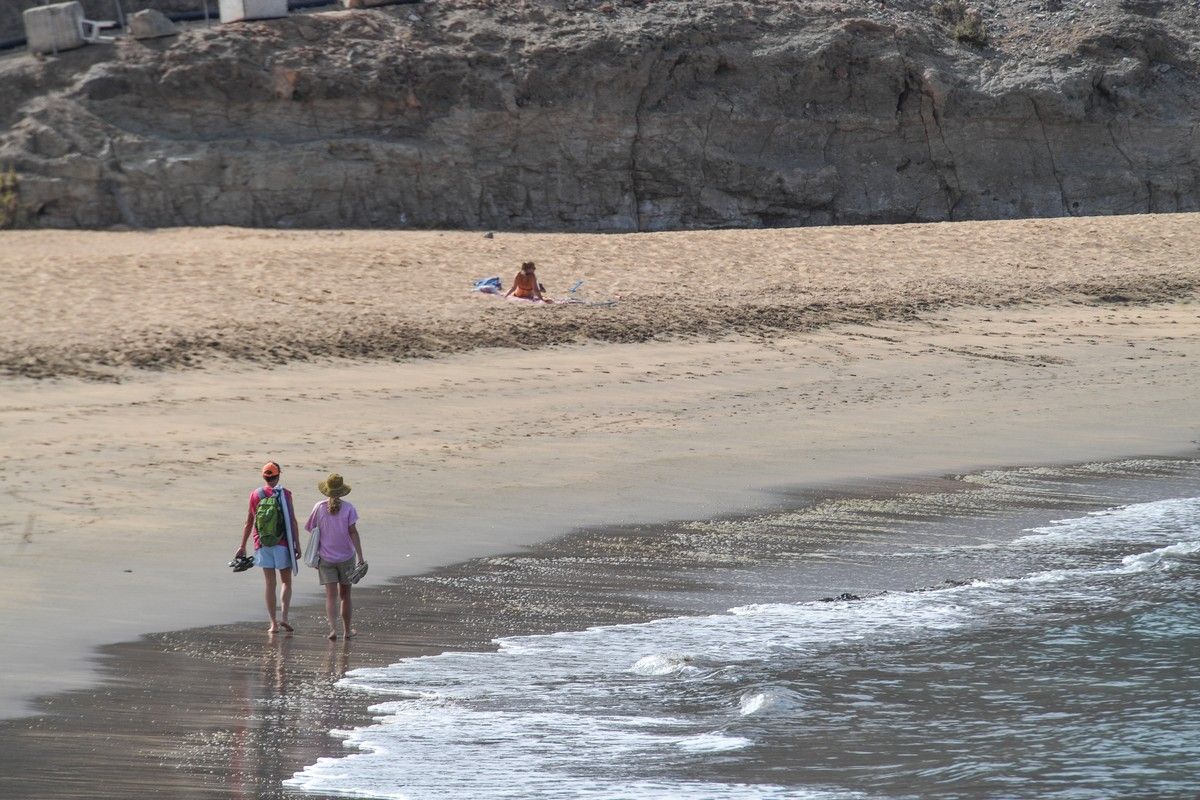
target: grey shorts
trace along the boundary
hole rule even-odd
[[[350,575],[354,570],[356,563],[356,558],[352,557],[342,562],[331,562],[321,559],[318,567],[320,585],[337,584],[351,585]]]

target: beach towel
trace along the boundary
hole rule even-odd
[[[577,290],[586,282],[582,279],[576,281],[568,290],[569,297],[555,302],[564,304],[592,306],[610,306],[617,304],[617,299],[595,300],[586,300],[576,296]]]
[[[562,304],[592,306],[609,306],[617,304],[618,301],[614,299],[604,300],[584,300],[573,297],[558,301],[555,301]]]
[[[472,291],[481,292],[487,294],[499,294],[502,290],[502,282],[500,276],[492,276],[492,277],[476,280],[473,287]]]
[[[293,574],[297,574],[299,570],[299,562],[295,555],[296,545],[296,532],[293,531],[291,522],[292,516],[292,509],[288,501],[287,494],[279,484],[276,488],[276,492],[280,498],[280,504],[283,515],[289,558],[292,565],[292,570]]]

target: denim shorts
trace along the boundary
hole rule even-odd
[[[270,547],[262,547],[257,550],[254,557],[255,566],[267,569],[291,569],[292,563],[287,544],[278,544]]]

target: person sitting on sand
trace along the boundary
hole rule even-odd
[[[265,600],[270,621],[268,633],[274,634],[281,628],[289,632],[294,630],[288,619],[291,595],[292,566],[299,563],[300,553],[298,542],[293,541],[295,562],[289,549],[286,525],[290,519],[292,533],[298,530],[293,508],[291,492],[286,489],[276,491],[282,474],[278,462],[270,461],[261,468],[264,486],[251,491],[249,505],[240,545],[235,555],[239,557],[245,555],[248,538],[253,534],[255,552],[254,557],[255,566],[262,568],[265,581]],[[276,570],[282,587],[279,599],[281,613],[278,623],[276,619]],[[285,503],[278,503],[281,495]]]
[[[356,631],[351,627],[352,611],[351,592],[354,578],[353,573],[365,563],[360,539],[356,524],[358,516],[355,506],[341,499],[352,490],[340,474],[332,473],[316,487],[329,499],[320,501],[314,506],[305,526],[308,531],[319,528],[318,563],[319,580],[326,593],[326,611],[329,630],[326,638],[334,641],[337,637],[335,614],[340,597],[340,613],[345,638],[356,636]]]
[[[514,278],[513,284],[505,295],[505,299],[511,296],[516,298],[538,302],[550,302],[543,295],[535,274],[536,266],[533,261],[522,262],[521,268]]]

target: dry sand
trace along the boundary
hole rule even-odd
[[[263,628],[258,577],[225,570],[262,460],[278,458],[303,510],[316,500],[315,482],[336,468],[353,484],[373,579],[413,573],[594,525],[702,517],[779,502],[773,490],[897,475],[937,474],[993,465],[1194,452],[1200,382],[1199,234],[1195,215],[882,227],[601,236],[370,232],[163,231],[143,233],[0,233],[0,273],[7,335],[1,345],[0,443],[9,513],[0,524],[0,549],[16,568],[0,590],[6,657],[0,713],[15,714],[31,694],[89,683],[91,647],[146,632],[243,619]],[[466,289],[474,278],[510,272],[528,257],[537,260],[552,295],[581,278],[588,297],[623,297],[611,307],[532,307],[472,296]],[[316,596],[310,571],[299,575],[300,599]],[[285,364],[265,371],[270,350]]]
[[[8,334],[0,344],[0,372],[31,376],[121,377],[120,368],[211,364],[216,357],[259,361],[309,359],[325,356],[399,358],[461,352],[484,347],[527,347],[591,341],[638,342],[682,335],[706,336],[802,330],[839,321],[902,317],[943,304],[982,305],[1095,298],[1174,299],[1193,290],[1199,280],[1200,214],[1079,219],[623,235],[531,235],[434,232],[272,231],[230,229],[157,231],[152,233],[12,232],[0,235],[0,274]],[[508,286],[521,260],[534,259],[550,295],[562,297],[576,280],[586,281],[577,294],[594,301],[622,297],[617,307],[516,307],[467,292],[474,279],[499,274]]]

